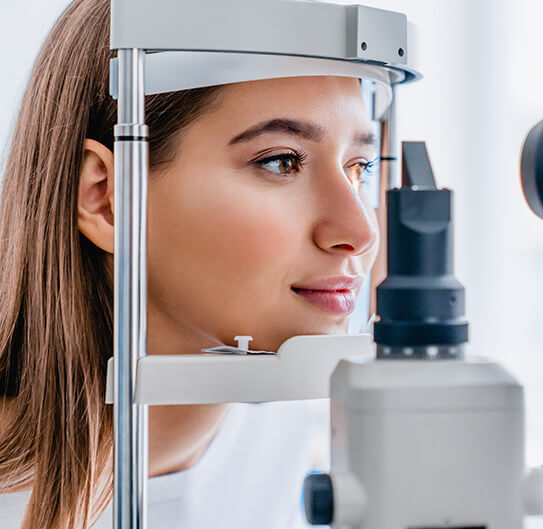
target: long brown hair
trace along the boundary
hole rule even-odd
[[[38,55],[23,99],[6,165],[0,207],[0,393],[10,408],[0,409],[6,418],[0,438],[0,491],[7,492],[32,486],[32,492],[23,527],[27,529],[86,528],[97,518],[112,497],[112,408],[104,404],[107,359],[112,355],[113,334],[112,297],[113,280],[106,266],[106,254],[77,231],[77,200],[84,139],[90,137],[113,149],[112,129],[116,120],[116,104],[109,95],[109,0],[76,0],[60,16]],[[216,86],[146,97],[146,121],[150,129],[150,168],[169,162],[182,138],[182,130],[209,109],[222,87]]]

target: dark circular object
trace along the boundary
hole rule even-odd
[[[365,41],[361,43],[361,49],[364,51],[368,50],[367,49],[367,44]]]
[[[333,493],[332,480],[328,474],[310,474],[305,477],[303,494],[305,513],[308,522],[312,525],[331,525],[333,518]]]
[[[533,127],[526,138],[522,149],[521,160],[521,180],[523,192],[526,200],[529,206],[536,215],[543,218],[543,121]]]
[[[399,48],[398,53],[400,57],[403,57],[405,52],[404,53],[404,49],[403,48]]]

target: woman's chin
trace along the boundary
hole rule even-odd
[[[313,325],[301,328],[291,334],[283,340],[283,342],[290,338],[294,336],[307,335],[341,335],[348,334],[348,321],[343,322],[338,322],[334,324],[326,323],[328,324],[322,324]]]

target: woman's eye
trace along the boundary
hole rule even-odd
[[[287,176],[291,174],[300,172],[303,162],[307,155],[303,154],[293,153],[287,153],[279,154],[253,162],[255,165],[273,173],[280,175],[285,175]]]
[[[306,153],[291,152],[279,154],[253,162],[256,166],[272,173],[279,175],[287,176],[299,173],[307,157]],[[354,184],[368,184],[370,179],[366,178],[372,174],[372,169],[377,161],[377,159],[370,161],[364,160],[348,166],[346,170],[349,180]]]
[[[352,183],[364,184],[368,184],[369,180],[368,176],[372,175],[372,170],[377,160],[367,161],[364,160],[351,165],[347,167],[347,171],[349,179]]]

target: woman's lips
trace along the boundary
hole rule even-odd
[[[362,276],[344,276],[331,277],[291,286],[292,290],[308,302],[329,313],[340,315],[348,315],[352,313],[355,307],[356,298],[355,293],[356,289],[360,287],[363,279]]]
[[[355,307],[356,298],[353,291],[348,289],[336,290],[324,290],[304,289],[295,287],[291,287],[294,292],[303,298],[308,302],[327,312],[339,315],[347,315],[352,313]]]

